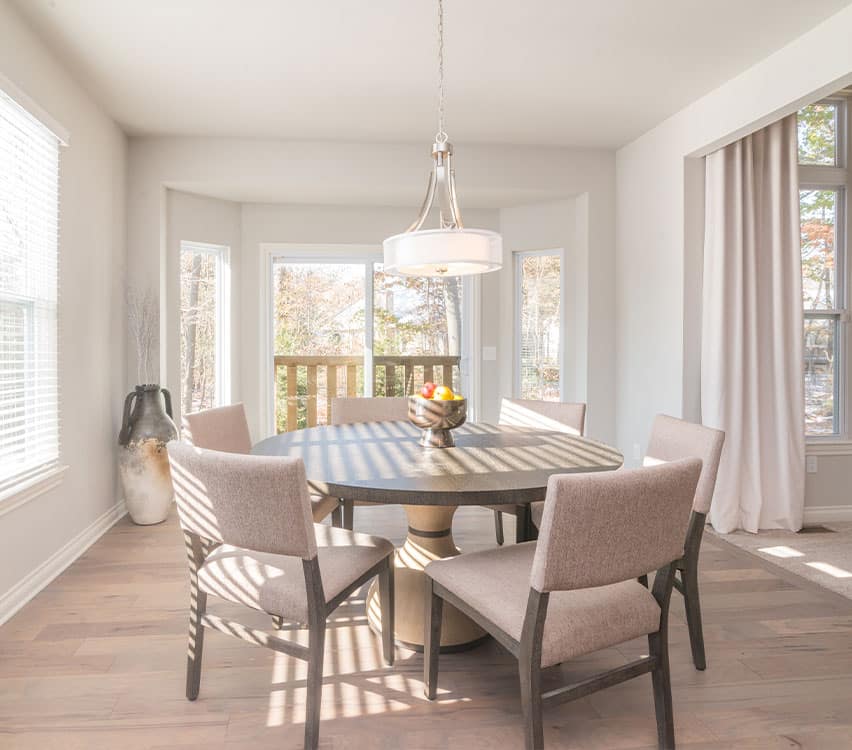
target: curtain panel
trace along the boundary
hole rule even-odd
[[[775,528],[799,530],[802,524],[805,480],[805,427],[803,365],[803,319],[797,163],[797,120],[794,114],[707,156],[706,173],[701,391],[703,423],[727,432],[710,518],[713,528],[724,534],[740,528],[750,532]]]

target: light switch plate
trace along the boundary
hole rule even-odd
[[[482,349],[482,361],[496,361],[497,357],[497,351],[496,347],[492,346],[483,346]]]

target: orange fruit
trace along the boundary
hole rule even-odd
[[[454,394],[451,388],[443,385],[436,388],[433,394],[433,400],[454,400]]]

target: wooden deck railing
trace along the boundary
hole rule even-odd
[[[274,360],[274,377],[276,385],[276,423],[280,432],[327,423],[330,417],[332,398],[339,396],[354,397],[363,394],[364,376],[364,358],[359,356],[291,356],[275,355]],[[459,356],[374,356],[372,382],[374,396],[398,396],[411,395],[426,382],[430,381],[456,388],[456,374],[460,361]]]

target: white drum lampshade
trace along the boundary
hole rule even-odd
[[[503,263],[502,237],[497,233],[489,230],[457,228],[405,232],[384,239],[384,271],[405,276],[458,276],[484,273],[499,269]]]

